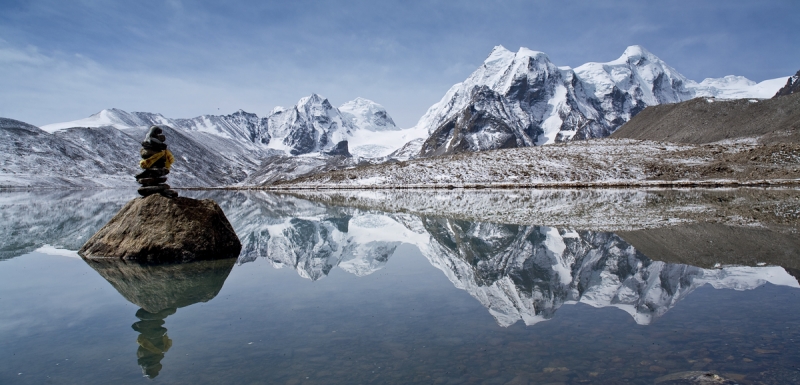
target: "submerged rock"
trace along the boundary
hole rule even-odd
[[[211,199],[199,200],[187,198],[169,198],[156,194],[141,198],[137,198],[129,202],[102,228],[87,241],[78,252],[85,260],[110,258],[151,262],[173,262],[232,258],[238,256],[241,249],[241,243],[220,207]]]
[[[675,373],[658,378],[655,380],[655,384],[664,385],[735,385],[736,382],[711,372],[693,371],[683,372]]]

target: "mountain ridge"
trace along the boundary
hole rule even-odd
[[[696,82],[687,79],[656,56],[639,46],[629,46],[619,58],[605,63],[590,62],[575,68],[555,66],[545,53],[523,48],[514,53],[497,45],[481,66],[464,81],[456,84],[409,129],[398,129],[384,107],[361,97],[336,107],[316,93],[303,98],[290,108],[276,107],[264,117],[240,110],[227,115],[204,115],[187,119],[175,119],[156,113],[106,109],[81,120],[45,125],[39,134],[38,147],[28,146],[27,154],[33,157],[44,155],[49,145],[56,160],[63,146],[44,139],[48,135],[68,141],[67,146],[73,154],[84,153],[79,159],[93,159],[100,164],[118,164],[118,158],[136,163],[136,154],[116,155],[138,140],[112,135],[119,144],[104,143],[91,136],[110,135],[109,131],[86,129],[103,127],[120,130],[132,138],[138,138],[149,125],[165,125],[175,129],[174,149],[186,150],[185,154],[176,153],[178,161],[193,162],[178,171],[198,174],[170,178],[179,187],[200,187],[271,184],[324,171],[333,171],[365,164],[506,148],[525,147],[609,136],[612,132],[650,105],[677,102],[695,95],[726,96],[759,95],[784,84],[784,80],[757,83],[735,76]],[[1,178],[1,187],[48,186],[121,186],[130,184],[126,174],[135,170],[135,165],[109,168],[69,168],[76,158],[57,166],[48,162],[10,160]],[[19,157],[26,158],[26,141],[8,128],[5,132]],[[353,158],[330,156],[332,148],[346,148]],[[16,130],[31,130],[15,122]],[[43,170],[38,164],[51,165]]]
[[[606,137],[648,106],[682,102],[699,96],[770,97],[780,86],[784,78],[756,83],[741,77],[728,77],[720,79],[705,79],[701,84],[688,79],[641,46],[629,46],[619,58],[605,63],[590,62],[575,68],[555,66],[546,54],[522,47],[515,53],[497,45],[481,65],[464,81],[452,86],[440,101],[429,108],[414,128],[427,130],[429,134],[421,148],[419,156],[436,156],[468,151],[478,151],[514,147],[524,147],[576,140]]]

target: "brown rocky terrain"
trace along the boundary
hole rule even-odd
[[[712,98],[696,98],[685,102],[652,106],[646,108],[612,134],[610,138],[624,138],[661,141],[676,143],[701,144],[740,138],[756,138],[759,143],[771,144],[776,143],[800,143],[800,94],[795,93],[786,96],[763,100],[748,99],[728,100],[719,100]]]
[[[661,186],[793,184],[800,180],[800,143],[755,144],[751,141],[705,144],[681,144],[625,139],[597,139],[587,141],[449,155],[398,162],[356,167],[311,175],[267,186],[268,189],[324,188],[345,189],[380,188],[475,188],[558,187]]]

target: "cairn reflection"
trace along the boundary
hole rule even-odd
[[[144,375],[149,378],[155,378],[159,373],[162,368],[161,360],[165,357],[165,353],[169,350],[172,345],[172,341],[167,334],[167,329],[163,327],[166,317],[175,313],[176,308],[169,308],[156,313],[152,313],[140,308],[136,313],[136,316],[140,321],[134,323],[131,328],[140,333],[137,339],[139,346],[137,353],[137,363],[142,369]]]
[[[201,302],[206,302],[216,297],[236,262],[235,257],[229,259],[172,264],[144,264],[139,262],[113,259],[105,260],[85,260],[87,264],[100,274],[128,301],[140,307],[135,316],[139,319],[131,327],[138,332],[136,357],[145,377],[156,378],[163,367],[161,362],[173,344],[167,333],[165,325],[167,317],[176,313],[177,309]]]

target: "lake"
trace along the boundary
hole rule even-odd
[[[136,194],[126,190],[22,191],[0,193],[0,384],[131,384],[155,382],[174,384],[349,384],[372,383],[477,384],[679,383],[693,372],[715,372],[730,383],[800,384],[800,240],[797,233],[800,213],[800,190],[790,189],[657,190],[378,191],[269,193],[258,191],[181,191],[182,196],[213,199],[220,204],[244,245],[239,258],[177,265],[147,265],[117,261],[85,262],[75,251]]]

